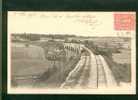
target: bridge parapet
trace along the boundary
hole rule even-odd
[[[68,50],[66,51],[71,51],[77,53],[75,54],[80,54],[82,49],[84,49],[82,47],[84,46],[82,44],[72,43],[64,43],[64,49]]]

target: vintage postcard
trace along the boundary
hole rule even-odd
[[[7,32],[8,39],[8,44],[7,46],[8,50],[7,83],[8,94],[135,94],[136,92],[136,12],[95,12],[91,11],[87,12],[76,12],[78,11],[70,12],[65,11],[61,12],[52,12],[48,11],[40,12],[18,11],[8,11],[8,34]]]

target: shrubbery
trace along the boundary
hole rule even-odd
[[[112,53],[120,53],[119,48],[107,46],[109,45],[107,43],[103,43],[105,44],[101,46],[95,45],[93,41],[90,41],[86,40],[85,42],[84,40],[84,45],[91,50],[94,54],[98,55],[102,55],[106,56],[110,58],[112,58]]]

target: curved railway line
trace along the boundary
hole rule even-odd
[[[117,83],[110,69],[103,56],[99,55],[95,55],[92,51],[84,46],[82,48],[89,53],[89,55],[81,56],[81,58],[77,65],[76,66],[69,74],[66,79],[60,87],[61,88],[67,88],[65,87],[70,88],[102,88],[114,86],[117,86]]]

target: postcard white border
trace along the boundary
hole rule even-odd
[[[86,90],[82,89],[51,89],[45,88],[41,89],[37,88],[36,89],[32,88],[18,88],[16,89],[12,88],[10,84],[11,84],[11,76],[10,78],[11,72],[11,58],[10,60],[11,54],[11,42],[9,41],[11,41],[9,30],[7,34],[8,38],[7,36],[7,40],[8,46],[7,44],[8,51],[7,60],[8,64],[7,69],[7,90],[8,94],[105,94],[103,95],[112,94],[136,94],[136,31],[130,36],[132,37],[131,42],[132,42],[131,45],[132,50],[131,51],[131,64],[132,78],[131,78],[132,80],[131,85],[128,87],[122,88],[124,87],[118,88],[108,88],[102,89],[104,88],[100,89],[84,89]],[[136,16],[136,14],[134,11],[133,14],[134,12]],[[100,12],[103,13],[105,12]],[[52,13],[54,13],[53,11]],[[9,25],[8,26],[9,28]]]

